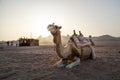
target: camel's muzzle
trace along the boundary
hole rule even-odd
[[[49,32],[50,30],[51,34],[55,34],[56,32],[56,30],[52,27],[47,26],[49,27],[47,28]]]

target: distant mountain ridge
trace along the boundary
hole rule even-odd
[[[101,36],[91,38],[94,40],[120,40],[120,37],[114,37],[110,35],[103,35]]]
[[[120,41],[120,37],[114,37],[110,35],[103,35],[96,37],[92,37],[92,40],[94,40],[97,41],[95,40],[100,41]],[[39,39],[39,43],[42,44],[53,44],[53,37],[51,36],[45,37],[39,36],[38,39]],[[67,43],[68,39],[69,41],[70,36],[68,35],[66,36],[62,35],[62,39],[61,37],[62,41],[63,44]]]
[[[95,41],[120,41],[120,37],[114,37],[110,35],[100,35],[102,36],[94,37],[93,35],[92,40]],[[40,46],[42,44],[47,44],[45,45],[51,44],[49,45],[53,44],[51,45],[55,44],[53,42],[53,36],[52,35],[45,37],[40,36],[37,38],[39,41]],[[66,36],[62,35],[61,37],[63,45],[65,45],[68,41],[70,37],[69,35]],[[0,41],[0,45],[4,45],[3,44],[7,45],[6,42],[8,41]],[[86,38],[88,38],[87,36]]]

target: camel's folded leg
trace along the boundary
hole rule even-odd
[[[96,57],[95,51],[94,50],[92,46],[90,46],[92,51],[91,56],[92,59],[95,59]]]
[[[61,59],[54,65],[58,67],[58,68],[62,67],[66,66],[65,65],[62,59]]]
[[[80,58],[79,57],[75,57],[74,60],[76,60],[65,67],[67,68],[71,68],[80,64]]]

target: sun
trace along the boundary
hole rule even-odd
[[[52,22],[47,19],[43,19],[43,20],[40,21],[39,19],[36,23],[35,21],[35,26],[33,30],[32,28],[33,35],[37,36],[35,37],[39,36],[46,37],[50,35],[47,29],[47,26]]]
[[[31,28],[32,26],[31,30],[33,37],[38,37],[39,36],[46,37],[50,35],[50,34],[47,29],[47,27],[48,25],[53,23],[54,22],[56,24],[60,24],[61,23],[60,20],[55,18],[55,17],[48,16],[44,16],[39,19],[33,20],[32,19],[32,24]]]

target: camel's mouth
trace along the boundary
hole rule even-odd
[[[49,26],[47,27],[48,31],[50,31],[50,27]]]
[[[50,31],[52,35],[55,35],[56,33],[56,31]]]
[[[50,30],[51,34],[55,34],[56,32],[56,30],[52,27],[48,26],[47,30],[48,29],[49,32]]]

